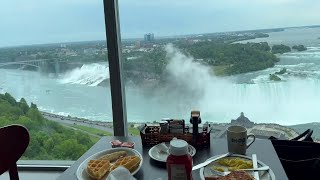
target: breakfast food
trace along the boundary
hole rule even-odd
[[[222,172],[224,172],[224,168],[222,167],[214,166],[210,167],[214,170]]]
[[[107,154],[99,158],[100,159],[107,160],[111,162],[113,162],[119,159],[120,158],[124,157],[128,154],[127,153],[126,151],[117,151],[119,152],[115,152],[113,153]]]
[[[122,142],[118,140],[115,140],[110,142],[112,146],[112,148],[121,147],[134,148],[134,143],[132,142]]]
[[[214,170],[223,172],[226,171],[231,171],[231,173],[225,176],[218,177],[216,176],[209,177],[205,177],[205,180],[254,180],[254,179],[251,175],[246,172],[241,170],[242,169],[246,169],[253,168],[252,162],[253,161],[242,158],[236,157],[227,157],[216,161],[216,163],[209,167]]]
[[[246,172],[244,171],[232,171],[231,173],[225,176],[217,177],[205,177],[205,180],[254,180],[254,178]]]
[[[122,142],[118,140],[113,140],[115,141],[111,141],[112,148],[119,147],[122,145]]]
[[[119,159],[111,166],[110,171],[114,170],[115,169],[120,166],[122,166],[129,170],[131,172],[135,171],[139,165],[141,160],[138,156],[126,156],[128,157],[124,157]]]
[[[220,165],[225,166],[227,167],[229,171],[233,171],[241,169],[246,169],[253,168],[252,161],[250,160],[246,160],[242,158],[224,158],[219,160],[216,162]]]
[[[132,173],[137,170],[142,160],[142,159],[139,153],[135,152],[130,152],[133,150],[125,150],[119,149],[119,151],[113,151],[112,153],[104,154],[100,156],[95,156],[96,159],[92,159],[88,161],[86,169],[87,174],[92,178],[95,179],[99,180],[108,176],[110,172],[117,168],[117,167],[122,166],[127,169]],[[136,155],[130,155],[132,154],[138,154]]]
[[[90,176],[96,179],[100,179],[108,173],[111,165],[110,166],[110,162],[107,160],[90,160],[88,163],[87,168],[87,172],[88,172]]]
[[[130,142],[125,142],[121,144],[121,148],[122,147],[134,148],[134,143]]]

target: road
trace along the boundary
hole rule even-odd
[[[87,131],[84,131],[84,130],[73,127],[70,125],[62,123],[60,123],[61,125],[67,128],[74,129],[72,130],[80,131],[89,135],[92,136],[99,138],[103,137],[96,134],[91,133]]]
[[[73,125],[78,125],[85,126],[98,129],[109,132],[109,133],[113,134],[113,128],[110,127],[110,123],[106,122],[91,121],[78,118],[63,116],[49,113],[45,112],[41,112],[41,113],[46,119],[57,122],[61,124],[69,126],[69,127]],[[89,134],[91,135],[92,134],[87,132]],[[87,131],[83,131],[84,132],[86,132]],[[79,130],[78,128],[77,130]]]

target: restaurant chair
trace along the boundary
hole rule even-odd
[[[23,126],[19,125],[8,125],[10,126],[1,127],[0,130],[0,174],[1,176],[4,172],[9,171],[9,174],[10,180],[19,180],[18,172],[16,163],[23,154],[27,148],[29,144],[30,138],[28,130]]]

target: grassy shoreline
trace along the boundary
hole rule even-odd
[[[82,130],[90,133],[93,134],[100,136],[112,136],[113,134],[107,131],[106,131],[99,129],[91,127],[79,125],[75,124],[76,125],[71,125],[71,127],[75,127],[74,128]]]

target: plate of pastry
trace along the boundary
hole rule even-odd
[[[143,160],[142,156],[139,152],[134,149],[123,147],[117,147],[119,148],[114,148],[101,151],[89,157],[81,163],[77,170],[76,175],[78,180],[87,180],[102,179],[106,179],[109,173],[121,165],[130,171],[132,175],[136,174],[142,166]]]
[[[243,170],[245,169],[249,169],[253,168],[252,158],[248,156],[233,154],[233,155],[211,162],[210,164],[200,169],[200,176],[201,180],[220,180],[235,179],[235,180],[239,179],[254,180],[254,176],[253,171]],[[260,180],[275,180],[275,176],[272,170],[273,169],[268,168],[265,170],[260,170],[258,175]],[[259,168],[268,167],[267,165],[262,162],[258,160],[257,163]],[[214,158],[216,157],[211,157]]]

